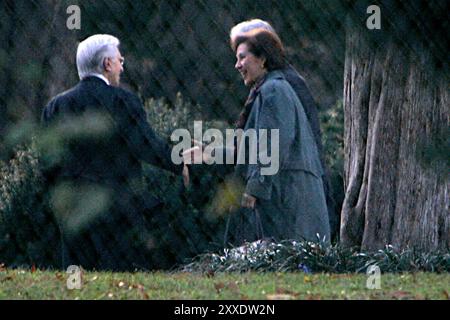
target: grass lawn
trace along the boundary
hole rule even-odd
[[[82,288],[70,290],[66,286],[69,275],[63,272],[51,271],[12,269],[2,268],[0,272],[0,299],[166,299],[206,299],[210,300],[231,299],[375,299],[449,299],[450,283],[450,274],[423,273],[381,274],[381,289],[366,289],[367,276],[363,274],[315,274],[293,273],[247,273],[217,274],[209,276],[195,274],[154,272],[150,273],[126,273],[84,272],[82,276]]]

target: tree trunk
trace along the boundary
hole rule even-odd
[[[422,250],[448,250],[450,246],[450,224],[448,186],[448,159],[442,145],[448,144],[449,105],[448,76],[430,48],[433,41],[403,41],[388,33],[376,41],[369,34],[370,30],[349,23],[347,31],[344,82],[345,144],[345,198],[342,209],[340,239],[343,246],[355,246],[371,252],[390,244],[398,249],[415,248]]]

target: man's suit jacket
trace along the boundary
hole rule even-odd
[[[62,267],[66,268],[70,264],[81,265],[86,269],[132,270],[136,267],[150,268],[155,261],[150,258],[148,248],[155,225],[154,220],[161,211],[160,201],[147,190],[143,190],[141,160],[180,175],[183,166],[172,164],[170,146],[155,133],[147,122],[142,104],[137,96],[123,89],[107,85],[102,79],[93,76],[82,80],[76,86],[52,99],[43,111],[42,121],[48,129],[50,145],[45,147],[49,154],[43,154],[44,162],[49,164],[45,172],[50,190],[58,190],[61,184],[65,189],[68,183],[70,187],[70,195],[58,193],[53,209],[58,221],[62,237]],[[98,196],[105,190],[107,199]],[[92,192],[100,192],[92,201]]]
[[[47,126],[56,125],[55,134],[64,136],[63,142],[65,150],[63,161],[58,165],[58,175],[72,179],[79,179],[114,185],[119,184],[121,188],[133,179],[139,179],[141,172],[141,160],[176,174],[181,174],[182,166],[173,164],[171,160],[171,150],[168,144],[157,135],[148,123],[141,102],[136,95],[123,89],[107,85],[103,80],[95,76],[91,76],[84,79],[71,89],[53,98],[45,108],[42,115],[42,121]]]

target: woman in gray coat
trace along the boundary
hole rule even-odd
[[[327,209],[322,180],[323,173],[317,148],[312,131],[300,101],[280,70],[285,67],[284,49],[278,35],[262,29],[256,29],[236,38],[233,45],[237,60],[235,67],[240,73],[246,86],[252,87],[248,98],[236,126],[246,133],[254,129],[258,134],[258,142],[261,147],[261,139],[265,139],[260,130],[267,129],[267,150],[258,149],[257,163],[248,162],[250,151],[243,138],[237,142],[237,163],[235,173],[245,184],[245,190],[243,194],[241,204],[243,208],[231,214],[228,220],[225,238],[226,244],[239,245],[246,241],[253,241],[265,238],[271,238],[277,241],[288,239],[305,239],[311,241],[317,241],[319,237],[329,242],[330,238],[330,230]],[[264,174],[264,168],[269,166],[260,161],[262,153],[268,150],[278,152],[278,171]],[[274,128],[278,131],[278,136],[272,133]],[[277,159],[275,155],[271,153],[271,159]]]

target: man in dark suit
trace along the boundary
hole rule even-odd
[[[118,87],[123,69],[124,60],[119,49],[119,39],[109,35],[94,35],[81,42],[78,47],[76,60],[80,81],[75,87],[54,97],[43,110],[42,121],[53,138],[48,148],[46,177],[51,188],[50,201],[62,234],[63,244],[63,269],[73,263],[89,269],[127,270],[152,266],[148,253],[158,240],[151,237],[151,222],[162,206],[159,200],[143,188],[141,160],[176,174],[182,174],[187,183],[187,168],[173,163],[171,156],[171,149],[152,129],[148,123],[141,102],[136,95]]]

